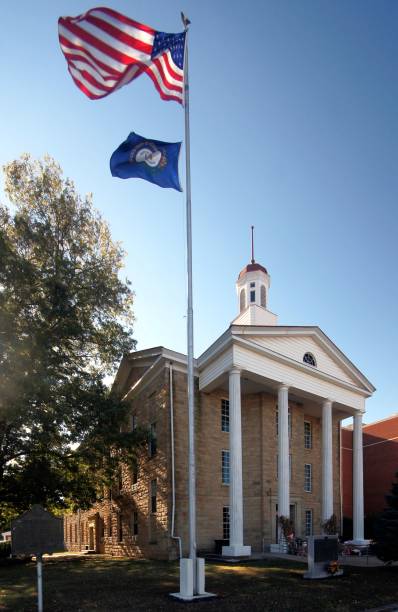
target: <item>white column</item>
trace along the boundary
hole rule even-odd
[[[332,403],[329,399],[323,402],[322,409],[322,521],[329,520],[334,511],[333,508],[333,482],[332,439]]]
[[[283,516],[290,517],[289,468],[289,439],[288,416],[288,385],[280,385],[278,392],[278,517]]]
[[[353,418],[354,427],[353,428],[353,539],[359,542],[364,540],[364,509],[363,486],[363,453],[362,430],[362,412],[357,412]]]
[[[230,545],[222,548],[222,554],[226,556],[246,556],[251,554],[251,546],[243,546],[243,498],[242,475],[242,441],[241,418],[241,401],[240,370],[236,369],[232,369],[229,373],[229,418],[230,428],[229,434],[230,446],[230,517]]]

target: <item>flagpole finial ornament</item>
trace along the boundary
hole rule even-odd
[[[251,263],[253,264],[255,263],[254,254],[254,227],[252,224],[251,229]]]
[[[185,30],[188,30],[189,26],[191,23],[189,19],[185,16],[183,12],[181,12],[181,16],[182,22],[184,26]]]

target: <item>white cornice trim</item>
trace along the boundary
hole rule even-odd
[[[201,355],[197,360],[197,365],[200,370],[206,365],[207,366],[213,360],[218,357],[219,353],[223,352],[228,346],[232,344],[232,335],[231,328],[229,328]]]
[[[122,397],[122,401],[131,400],[137,393],[139,388],[139,393],[159,374],[163,367],[163,360],[161,354],[151,366],[145,372],[131,387],[127,393]]]
[[[158,354],[157,358],[154,362],[131,387],[126,394],[122,397],[122,401],[131,400],[144,390],[146,386],[152,382],[164,368],[167,362],[172,362],[173,364],[177,364],[176,370],[186,374],[187,368],[187,356],[160,346],[160,349],[148,349],[148,351],[141,351],[146,354],[139,355],[140,358],[148,358],[148,352],[152,350],[154,355]],[[194,360],[194,376],[198,377],[198,370],[196,366],[196,360]],[[131,358],[130,362],[131,364],[135,361]],[[134,352],[131,357],[135,356]],[[137,365],[142,366],[139,362]]]

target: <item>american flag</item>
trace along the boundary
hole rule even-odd
[[[184,76],[183,72],[185,33],[171,34],[156,31],[148,26],[139,23],[109,8],[101,7],[92,9],[77,17],[59,17],[59,37],[60,45],[67,62],[69,71],[76,85],[91,99],[99,99],[127,84],[144,72],[151,78],[162,99],[183,103],[183,86]]]

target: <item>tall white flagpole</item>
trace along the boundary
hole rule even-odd
[[[188,64],[188,38],[189,20],[182,14],[186,35],[184,57],[184,93],[185,127],[186,177],[186,213],[187,235],[187,275],[188,293],[187,316],[187,349],[188,369],[187,376],[188,398],[189,456],[188,479],[189,532],[189,557],[193,563],[194,594],[196,590],[195,579],[196,575],[195,567],[196,563],[196,481],[194,421],[195,423],[194,404],[194,354],[193,331],[193,300],[192,277],[192,233],[191,210],[191,184],[190,161],[190,132],[189,109],[189,87]]]
[[[189,558],[180,559],[180,592],[170,594],[178,599],[189,601],[201,598],[215,597],[215,594],[205,592],[205,576],[204,559],[197,559],[196,528],[196,477],[195,454],[195,399],[194,374],[193,312],[192,267],[192,230],[191,205],[190,143],[189,100],[188,55],[188,32],[190,21],[181,13],[185,31],[184,62],[184,94],[185,128],[186,186],[187,281],[188,296],[187,305],[187,385],[188,407],[188,496]]]

